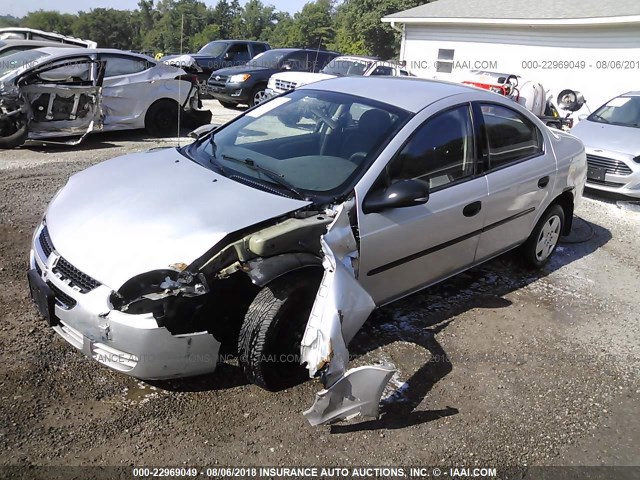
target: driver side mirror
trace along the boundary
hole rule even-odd
[[[379,212],[389,209],[410,207],[427,203],[429,196],[429,188],[428,184],[420,180],[411,179],[397,181],[385,189],[372,192],[365,197],[362,208],[365,214]]]

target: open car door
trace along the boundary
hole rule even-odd
[[[26,104],[29,121],[29,139],[36,139],[67,136],[80,136],[80,139],[70,143],[79,143],[88,133],[102,128],[102,96],[101,92],[105,69],[105,62],[99,61],[89,56],[84,56],[54,61],[28,72],[19,80],[18,84]]]

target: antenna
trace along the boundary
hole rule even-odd
[[[181,95],[181,86],[182,82],[181,79],[178,83],[178,94],[177,125],[177,139],[178,147],[181,147],[180,140],[180,136],[181,104],[182,100]],[[183,43],[184,21],[184,13],[182,13],[181,18],[180,41],[180,58],[182,58],[183,50]],[[184,65],[184,60],[182,62]],[[182,70],[184,70],[181,65]]]
[[[319,52],[322,45],[323,39],[323,37],[321,37],[318,47],[316,51],[316,55],[313,68],[313,72],[311,73],[315,73],[316,68],[319,55]]]

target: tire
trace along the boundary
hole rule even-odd
[[[11,149],[23,145],[28,136],[28,126],[25,119],[21,118],[14,122],[8,123],[2,126],[0,130],[0,149]]]
[[[161,99],[152,104],[147,111],[145,118],[145,128],[150,135],[158,137],[164,137],[179,136],[178,127],[178,122],[179,106],[177,102],[167,99]]]
[[[526,266],[536,269],[540,268],[546,264],[555,250],[557,246],[564,227],[565,219],[564,211],[560,205],[556,204],[550,206],[540,219],[522,248],[522,258]]]
[[[224,108],[229,109],[235,109],[237,106],[237,104],[229,102],[218,100],[219,102]]]
[[[266,100],[266,88],[263,84],[255,87],[252,91],[250,95],[249,102],[249,107],[253,107],[261,103]]]
[[[313,275],[306,271],[292,273],[276,279],[268,285],[261,289],[249,307],[240,330],[238,345],[239,362],[247,378],[250,382],[267,390],[276,391],[302,383],[308,376],[306,367],[299,364],[300,343],[321,279],[321,275]]]

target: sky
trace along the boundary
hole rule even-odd
[[[63,13],[75,13],[79,10],[87,11],[93,8],[136,9],[138,0],[110,0],[106,1],[94,0],[56,0],[54,3],[49,0],[0,0],[0,15],[12,15],[18,17],[23,17],[27,12],[40,9],[49,10],[57,10]],[[276,9],[293,13],[300,10],[307,0],[263,0],[263,4],[274,5]],[[216,0],[203,0],[207,5],[212,6],[218,1]],[[245,4],[244,0],[240,0],[240,4]]]

